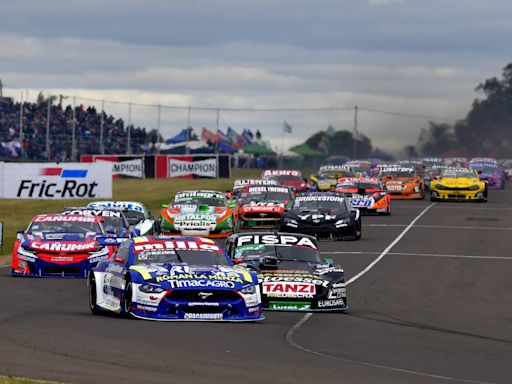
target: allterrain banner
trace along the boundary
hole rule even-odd
[[[1,170],[0,175],[0,196],[4,198],[33,199],[85,199],[112,198],[112,169],[100,163],[0,163]]]

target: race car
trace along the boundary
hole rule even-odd
[[[338,179],[345,177],[355,177],[355,175],[352,171],[350,167],[343,165],[328,165],[320,167],[316,175],[311,175],[311,189],[314,191],[331,191],[335,189]]]
[[[469,163],[469,168],[477,171],[479,176],[481,180],[486,180],[487,182],[488,189],[505,189],[505,184],[506,176],[502,168],[495,159],[491,158],[472,158]]]
[[[441,173],[441,171],[448,167],[444,165],[434,165],[426,167],[425,172],[424,178],[425,189],[428,190],[430,189],[430,185],[431,181],[439,177]]]
[[[243,189],[238,199],[239,213],[239,228],[274,228],[278,226],[282,215],[284,211],[293,205],[294,193],[288,187],[278,186],[251,186]]]
[[[25,231],[19,230],[14,244],[11,265],[11,272],[13,276],[45,277],[87,277],[89,270],[103,260],[107,260],[112,256],[113,250],[109,243],[102,225],[102,218],[89,216],[52,214],[35,215]]]
[[[229,194],[228,198],[236,199],[245,187],[254,186],[278,186],[280,185],[278,181],[274,179],[238,179],[234,181],[232,190]]]
[[[272,179],[277,181],[280,185],[288,187],[295,192],[301,192],[309,188],[307,181],[302,175],[301,171],[297,170],[285,170],[280,169],[276,170],[266,170],[262,172],[261,179]]]
[[[442,172],[439,178],[431,181],[431,201],[463,201],[486,202],[488,193],[487,181],[480,180],[476,171],[468,168],[445,168]]]
[[[512,159],[503,159],[502,161],[502,165],[507,178],[511,179],[512,177]]]
[[[212,240],[199,237],[186,237],[148,236],[131,239],[120,246],[111,260],[99,263],[88,276],[90,310],[95,314],[108,312],[150,320],[170,321],[175,320],[210,321],[254,321],[263,319],[260,291],[256,274],[242,267],[234,266],[220,245]]]
[[[396,163],[398,164],[402,167],[404,167],[413,168],[418,176],[423,177],[425,174],[425,167],[426,167],[423,161],[421,160],[401,160]]]
[[[122,210],[115,208],[99,208],[75,207],[67,207],[60,214],[69,215],[77,215],[101,217],[103,227],[106,233],[112,237],[118,239],[118,243],[122,242],[125,239],[138,235],[138,231],[130,227],[129,223]]]
[[[337,265],[333,265],[331,260],[322,260],[319,255],[317,242],[315,238],[306,235],[286,233],[250,232],[233,235],[226,240],[226,249],[229,255],[234,262],[258,273],[262,299],[263,308],[270,310],[299,311],[344,311],[348,310],[345,279],[343,269]]]
[[[377,213],[381,215],[391,215],[391,199],[389,194],[385,191],[377,178],[341,178],[338,182],[335,192],[343,194],[349,201],[351,207],[359,209],[361,213]]]
[[[373,166],[374,168],[374,164],[372,161],[366,160],[354,160],[347,162],[345,165],[351,169],[355,176],[359,178],[370,177]]]
[[[162,234],[169,234],[196,235],[214,238],[223,238],[229,236],[237,230],[235,226],[237,216],[236,207],[233,201],[228,201],[223,193],[218,191],[204,190],[191,190],[176,193],[172,202],[168,205],[164,204],[161,214],[160,230]]]
[[[320,239],[341,240],[357,240],[361,238],[362,229],[360,211],[351,207],[347,198],[341,194],[330,192],[324,193],[318,192],[300,193],[296,198],[292,208],[284,213],[281,218],[279,231],[308,234]]]
[[[408,167],[403,167],[400,165],[393,165],[380,168],[379,177],[385,189],[390,195],[392,199],[424,199],[425,195],[424,180],[419,176],[418,176],[414,168]]]
[[[87,208],[113,208],[122,210],[130,226],[138,230],[140,235],[155,234],[159,233],[158,222],[151,214],[142,203],[130,201],[96,201],[88,204]]]

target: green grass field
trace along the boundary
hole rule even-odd
[[[113,180],[113,200],[130,200],[143,202],[156,218],[160,216],[161,205],[169,202],[177,191],[192,189],[206,189],[224,191],[230,190],[235,179],[242,178],[258,178],[262,171],[258,169],[235,169],[232,173],[232,178],[228,179],[122,179]],[[4,222],[4,243],[0,255],[4,255],[0,260],[1,265],[10,259],[10,255],[16,235],[17,229],[25,229],[33,216],[37,214],[59,212],[63,207],[84,206],[91,200],[74,199],[70,200],[34,200],[0,199],[0,221]]]
[[[57,384],[57,382],[36,380],[23,378],[12,377],[6,376],[0,376],[0,384]]]

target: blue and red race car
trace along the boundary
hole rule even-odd
[[[99,263],[89,274],[89,302],[91,311],[95,314],[110,312],[144,319],[165,321],[180,320],[209,321],[254,321],[263,319],[261,298],[257,274],[242,267],[234,266],[230,259],[218,243],[209,239],[197,237],[146,236],[127,240],[122,243],[111,260]]]
[[[116,244],[116,239],[106,237],[102,223],[102,218],[89,216],[56,214],[36,215],[32,220],[26,231],[19,231],[13,249],[11,268],[12,274],[16,276],[55,277],[87,277],[89,270],[96,265],[99,261],[108,259],[113,253],[113,246],[108,243]]]

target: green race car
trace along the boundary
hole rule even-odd
[[[213,238],[224,238],[236,232],[237,212],[235,203],[225,197],[224,193],[217,191],[199,190],[177,192],[171,204],[164,204],[161,213],[160,230],[162,234],[171,234],[201,236]]]

